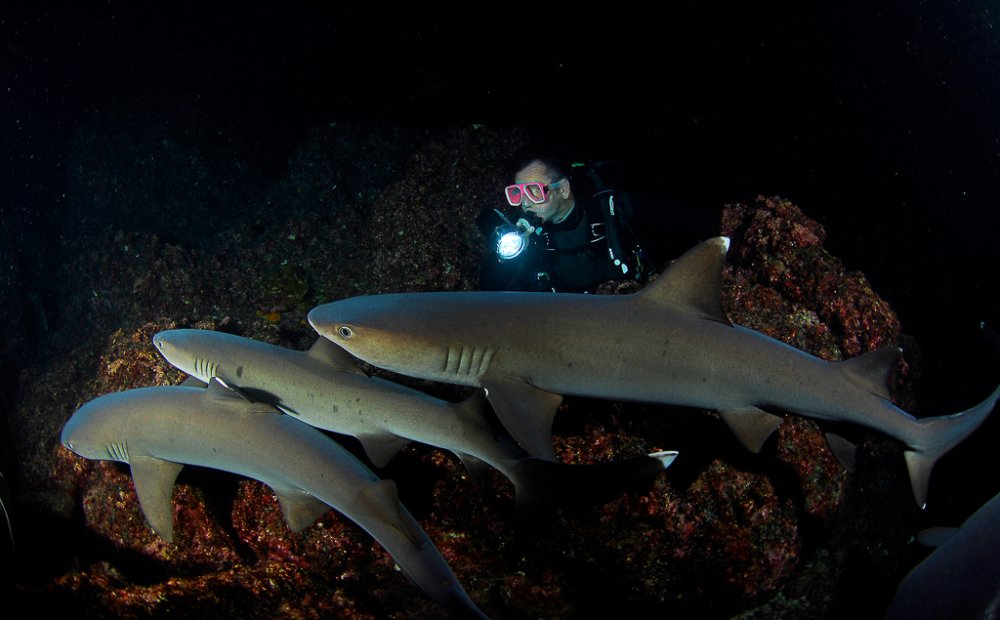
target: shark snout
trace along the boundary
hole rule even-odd
[[[180,359],[184,338],[183,334],[178,330],[165,330],[154,335],[152,339],[153,345],[164,358],[172,363],[175,360]]]
[[[62,429],[60,436],[60,443],[65,448],[76,454],[80,454],[79,444],[80,445],[79,431],[81,416],[76,414],[69,419]]]
[[[152,341],[154,345],[159,351],[163,352],[166,345],[166,339],[163,332],[159,332],[153,336]]]

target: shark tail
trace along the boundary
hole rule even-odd
[[[590,464],[570,464],[558,463],[531,457],[506,462],[503,471],[515,485],[517,521],[521,529],[534,522],[537,517],[558,508],[587,506],[607,502],[619,496],[625,491],[647,487],[658,473],[669,467],[678,454],[673,451],[665,451],[613,462]]]
[[[916,420],[918,433],[916,439],[907,442],[909,447],[904,453],[914,495],[918,504],[922,508],[926,507],[926,499],[929,477],[932,469],[937,460],[979,428],[994,409],[1000,397],[1000,384],[991,394],[978,404],[967,410],[955,414]],[[983,321],[979,326],[995,349],[1000,353],[1000,335]]]
[[[909,442],[909,447],[904,454],[910,477],[914,497],[921,508],[925,508],[928,483],[931,471],[936,461],[980,427],[994,409],[1000,397],[1000,384],[986,399],[971,408],[956,414],[915,420],[918,430],[917,439]]]

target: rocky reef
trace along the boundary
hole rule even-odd
[[[521,132],[472,127],[406,135],[333,126],[309,132],[285,174],[234,224],[196,239],[138,229],[100,227],[70,249],[60,276],[62,308],[45,359],[22,371],[10,422],[17,469],[18,570],[8,585],[12,601],[37,613],[71,611],[76,618],[438,618],[443,613],[396,569],[390,556],[353,523],[331,511],[298,535],[287,530],[272,491],[258,482],[191,467],[182,473],[175,490],[176,545],[159,540],[142,518],[127,467],[83,460],[58,446],[60,427],[78,406],[103,393],[150,385],[176,384],[184,378],[157,354],[149,339],[159,330],[178,327],[217,329],[302,350],[316,338],[304,318],[313,305],[365,292],[475,289],[484,240],[474,224],[479,208],[499,204],[508,158],[527,141]],[[849,474],[831,454],[815,422],[788,416],[760,454],[747,454],[714,412],[567,398],[554,424],[557,454],[568,463],[602,462],[668,448],[681,451],[679,459],[648,488],[631,490],[601,505],[557,512],[529,534],[514,531],[513,487],[495,471],[474,482],[450,453],[413,444],[379,474],[397,480],[401,497],[445,556],[471,597],[493,618],[686,617],[713,618],[827,618],[871,615],[872,606],[884,606],[911,559],[906,545],[918,518],[898,444],[860,431],[858,469]],[[824,248],[825,230],[787,199],[760,197],[721,207],[721,232],[732,239],[722,294],[729,318],[831,361],[906,341],[892,308],[874,292],[862,273],[850,271]],[[904,357],[892,377],[896,402],[913,412],[914,358]],[[379,153],[343,149],[363,136],[394,145],[391,174],[375,174]],[[451,400],[464,396],[462,389],[391,377]],[[366,182],[335,172],[342,152]],[[117,132],[101,136],[102,152],[116,152],[103,141],[128,139]],[[606,285],[602,294],[630,293],[636,286]],[[183,195],[172,194],[170,209],[183,210]],[[148,200],[145,192],[117,199]]]

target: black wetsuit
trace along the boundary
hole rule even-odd
[[[489,251],[483,260],[480,277],[480,290],[510,290],[576,292],[591,292],[598,284],[611,280],[644,279],[642,251],[634,238],[628,222],[631,215],[631,208],[626,197],[620,192],[615,194],[617,218],[617,237],[622,256],[618,257],[622,264],[614,264],[609,253],[607,205],[595,198],[577,199],[575,205],[565,220],[557,224],[548,223],[541,226],[542,232],[532,236],[530,247],[521,255],[512,260],[502,261]],[[480,226],[488,237],[491,232],[489,215],[485,212],[479,219]]]

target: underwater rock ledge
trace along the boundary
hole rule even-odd
[[[227,231],[206,247],[194,249],[164,242],[152,234],[117,232],[93,241],[91,255],[68,268],[73,282],[56,356],[21,375],[21,396],[11,420],[21,469],[23,553],[37,557],[11,587],[15,602],[39,610],[70,611],[78,618],[216,617],[221,618],[439,618],[443,613],[396,569],[390,556],[362,530],[332,511],[298,535],[287,530],[272,492],[262,484],[207,470],[184,469],[174,493],[177,544],[164,543],[145,524],[126,470],[115,464],[86,462],[58,446],[58,429],[76,407],[101,393],[149,385],[175,384],[183,378],[154,351],[149,338],[162,329],[185,327],[217,329],[303,350],[316,336],[303,321],[309,306],[349,295],[387,291],[474,289],[482,239],[475,227],[475,213],[502,185],[503,162],[524,143],[517,133],[470,128],[445,132],[414,148],[399,177],[362,205],[332,213],[313,213],[259,230],[248,226]],[[411,445],[380,474],[397,480],[403,502],[417,517],[475,602],[493,618],[579,618],[646,614],[659,617],[830,618],[858,612],[866,593],[886,604],[902,566],[916,514],[898,444],[862,432],[857,471],[849,475],[831,454],[815,422],[789,416],[759,455],[747,454],[713,412],[567,398],[555,423],[557,455],[568,463],[601,462],[669,448],[681,451],[680,459],[648,489],[628,492],[601,506],[558,513],[526,542],[514,535],[512,487],[494,471],[475,483],[450,453]],[[901,324],[859,272],[849,272],[822,247],[826,232],[787,199],[759,197],[751,203],[726,205],[720,232],[733,239],[722,292],[729,318],[829,360],[845,359],[900,340]],[[904,359],[894,373],[894,396],[911,410],[914,372]],[[457,389],[411,382],[445,397],[460,397]],[[449,188],[458,186],[477,198],[457,201]],[[302,152],[331,156],[321,141]],[[629,287],[608,286],[603,292],[630,292]]]

